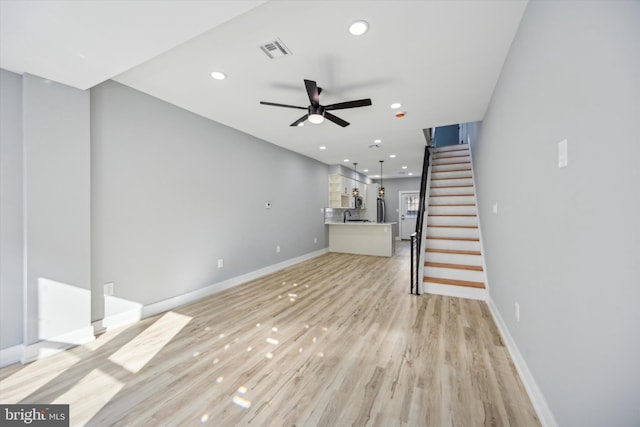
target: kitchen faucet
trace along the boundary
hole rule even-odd
[[[348,213],[350,218],[352,215],[350,211],[348,210],[346,210],[343,215],[343,222],[346,223],[346,216]]]

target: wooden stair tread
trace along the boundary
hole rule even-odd
[[[472,170],[470,168],[466,168],[464,169],[447,170],[443,171],[432,171],[432,173],[440,173],[453,172],[470,171]],[[433,165],[434,167],[439,165]]]
[[[437,186],[433,187],[432,185],[431,189],[451,188],[473,188],[473,185],[464,185],[460,186]]]
[[[483,271],[482,266],[475,266],[459,264],[453,264],[437,262],[425,262],[424,265],[426,267],[433,267],[444,268],[464,270],[479,271]]]
[[[439,240],[445,240],[464,241],[468,241],[479,242],[479,238],[469,238],[455,237],[435,236],[427,236],[426,239]]]
[[[475,206],[475,204],[429,204],[429,206]]]
[[[427,225],[427,228],[460,228],[473,229],[477,229],[478,227],[479,226],[465,225]]]
[[[452,249],[440,249],[428,248],[424,251],[428,252],[439,253],[454,254],[465,255],[469,255],[480,256],[482,252],[478,251],[454,250]]]
[[[459,197],[474,196],[474,194],[447,194],[443,195],[431,195],[428,197]]]
[[[442,216],[463,217],[475,217],[478,215],[474,214],[430,214],[427,216]]]
[[[443,153],[461,151],[468,150],[471,148],[467,146],[466,147],[456,148],[458,149],[446,150],[439,150],[437,146],[435,152],[436,153]]]
[[[454,163],[446,163],[434,164],[431,166],[437,167],[435,166],[451,165],[455,165],[470,164],[470,162],[458,162]]]
[[[425,276],[423,279],[423,282],[427,282],[459,286],[478,288],[483,289],[485,288],[484,283],[481,282],[467,281],[453,279],[437,278]]]
[[[471,155],[469,154],[461,154],[463,155],[445,156],[434,156],[433,159],[436,160],[448,158],[457,158],[468,157]]]
[[[439,178],[432,178],[432,181],[443,180],[463,179],[470,179],[473,177],[469,176],[464,176],[466,177],[457,177]]]

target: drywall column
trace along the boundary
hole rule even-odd
[[[58,347],[87,341],[93,338],[90,317],[90,293],[91,271],[90,242],[90,101],[89,92],[76,89],[31,75],[25,74],[23,78],[23,117],[24,251],[24,344],[28,345],[44,340],[51,341],[45,347]],[[30,359],[29,351],[22,359]]]
[[[23,252],[22,166],[22,76],[0,69],[0,124],[0,204],[0,335],[0,350],[2,350],[22,344],[22,326]]]

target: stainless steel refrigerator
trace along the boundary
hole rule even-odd
[[[377,198],[377,222],[380,223],[384,223],[385,221],[385,200],[382,198]]]

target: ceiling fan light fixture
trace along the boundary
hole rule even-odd
[[[367,22],[363,20],[359,20],[354,22],[349,26],[349,32],[351,35],[358,36],[365,34],[368,30],[369,26]]]
[[[323,122],[324,121],[324,117],[320,114],[312,114],[308,116],[308,120],[313,124],[319,124]]]

